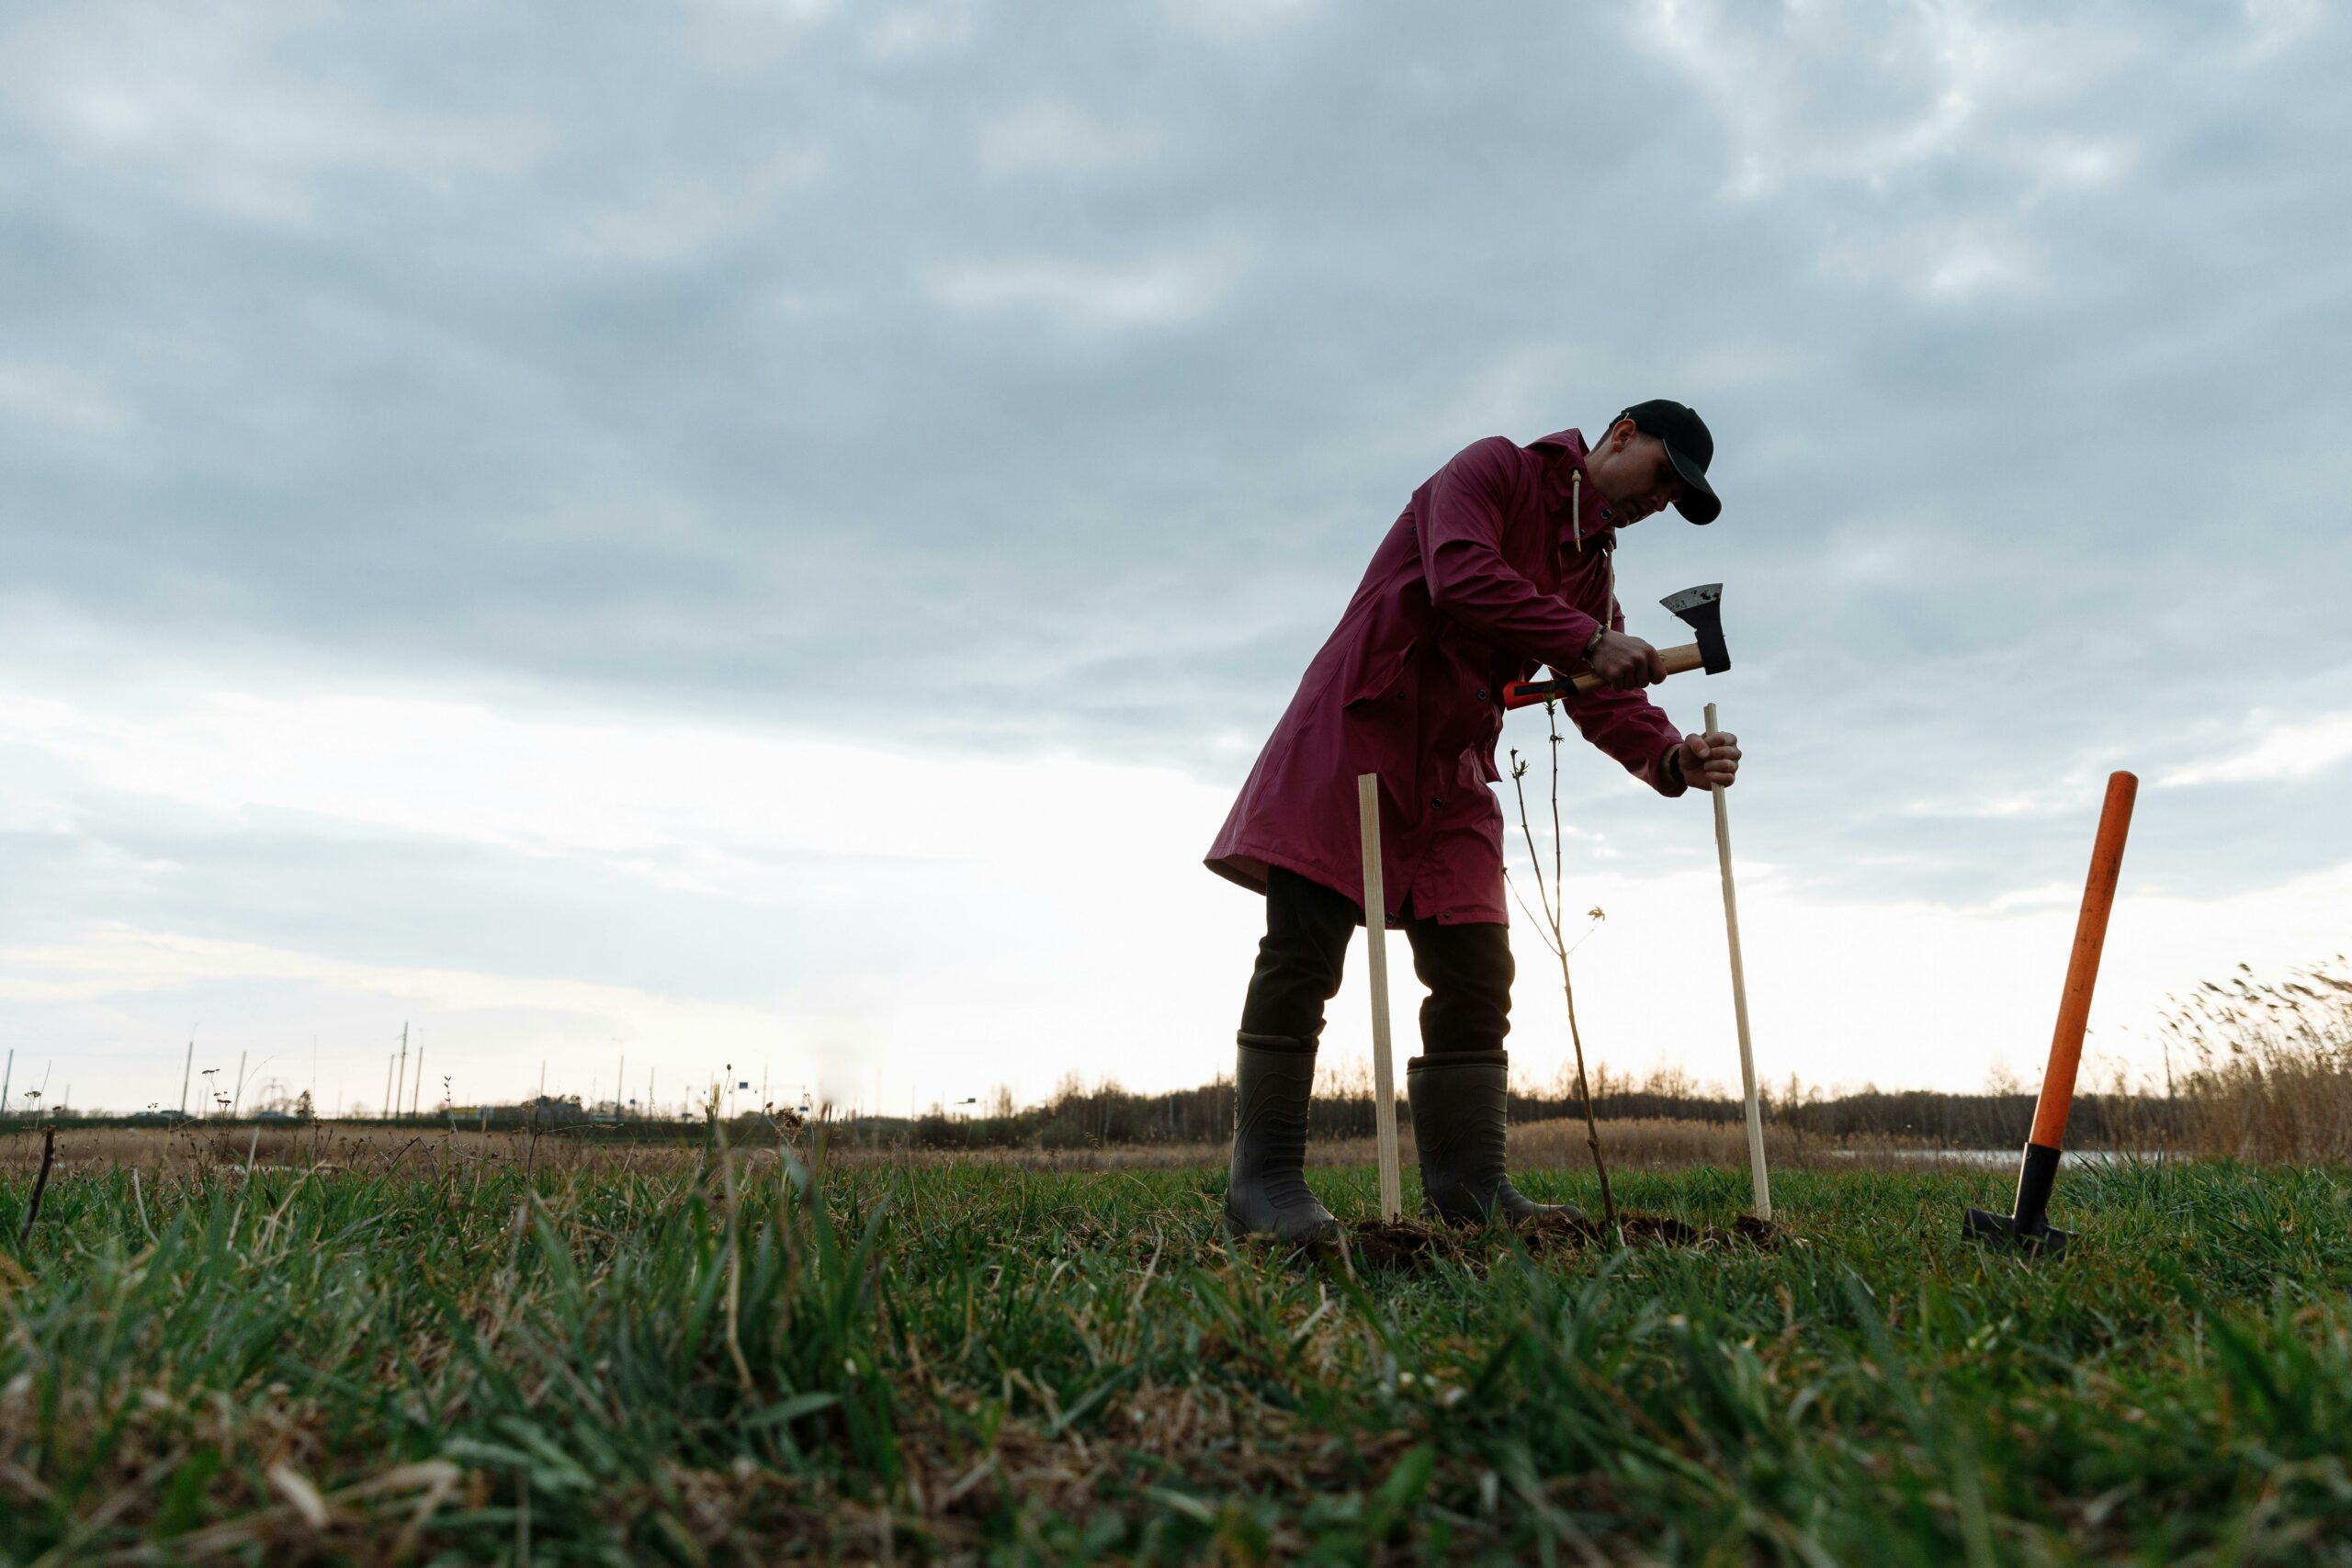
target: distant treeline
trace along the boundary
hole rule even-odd
[[[1136,1095],[1109,1085],[1087,1089],[1068,1084],[1045,1103],[967,1119],[935,1113],[901,1123],[907,1142],[927,1148],[1031,1146],[1050,1149],[1163,1142],[1214,1142],[1231,1136],[1234,1113],[1234,1086],[1222,1079],[1192,1089]],[[1826,1140],[1886,1138],[1958,1147],[2003,1147],[2022,1144],[2034,1112],[2034,1095],[1868,1090],[1832,1098],[1763,1097],[1767,1120]],[[2180,1107],[2162,1098],[2082,1094],[2075,1099],[2067,1135],[2074,1145],[2160,1146],[2187,1123]],[[1594,1095],[1594,1113],[1603,1121],[1640,1118],[1728,1123],[1745,1114],[1738,1099],[1618,1087]],[[1374,1098],[1367,1090],[1317,1093],[1310,1109],[1310,1133],[1317,1138],[1370,1137],[1374,1132]],[[1513,1091],[1508,1113],[1514,1123],[1582,1116],[1581,1103],[1573,1094]],[[1409,1107],[1400,1091],[1397,1111],[1400,1126],[1410,1126]],[[842,1131],[855,1138],[860,1124],[849,1123]]]
[[[2067,1139],[2075,1146],[2176,1149],[2245,1159],[2352,1161],[2352,967],[2342,957],[2264,982],[2244,966],[2225,983],[2205,982],[2165,1020],[2166,1095],[2080,1094],[2074,1100]],[[1089,1087],[1071,1077],[1044,1101],[1023,1108],[1001,1088],[967,1116],[940,1110],[918,1117],[824,1117],[835,1140],[879,1147],[1078,1149],[1091,1146],[1218,1143],[1231,1136],[1235,1091],[1229,1079],[1159,1094],[1133,1094],[1110,1082]],[[2031,1093],[1867,1089],[1831,1097],[1792,1081],[1763,1095],[1767,1120],[1800,1136],[1836,1142],[1883,1140],[1951,1147],[2006,1148],[2021,1145],[2035,1108]],[[441,1132],[476,1131],[611,1142],[767,1145],[800,1131],[799,1114],[781,1106],[729,1116],[723,1127],[682,1107],[655,1114],[571,1095],[503,1105],[443,1106],[415,1116],[355,1116],[346,1123]],[[1742,1105],[1670,1068],[1636,1082],[1603,1069],[1593,1077],[1595,1109],[1601,1120],[1736,1122]],[[311,1100],[304,1094],[263,1102],[232,1118],[196,1120],[164,1111],[116,1116],[47,1109],[0,1116],[0,1132],[18,1134],[40,1124],[175,1129],[183,1134],[310,1124]],[[1368,1070],[1362,1066],[1319,1076],[1309,1127],[1317,1139],[1370,1137],[1375,1125]],[[1547,1093],[1528,1086],[1510,1096],[1510,1120],[1534,1123],[1582,1115],[1566,1082]],[[1409,1111],[1399,1095],[1399,1122],[1409,1125]]]
[[[1230,1136],[1234,1114],[1234,1085],[1223,1078],[1193,1089],[1149,1094],[1068,1081],[1044,1102],[1017,1108],[1001,1089],[985,1113],[848,1118],[831,1121],[830,1135],[845,1142],[934,1149],[1028,1147],[1051,1150],[1135,1145],[1216,1143]],[[2028,1094],[1871,1090],[1833,1097],[1786,1091],[1763,1097],[1767,1120],[1804,1134],[1836,1141],[1879,1138],[1958,1147],[2004,1147],[2021,1143],[2031,1120],[2035,1097]],[[663,1142],[711,1136],[707,1120],[616,1114],[610,1103],[584,1105],[577,1099],[549,1097],[519,1104],[449,1107],[412,1116],[355,1118],[356,1124]],[[2189,1105],[2158,1097],[2083,1094],[2075,1099],[2067,1141],[2078,1146],[2165,1146],[2192,1123]],[[1732,1122],[1743,1115],[1737,1099],[1701,1092],[1670,1076],[1641,1086],[1602,1079],[1593,1103],[1599,1118]],[[0,1130],[27,1128],[39,1122],[95,1127],[295,1126],[308,1121],[280,1110],[198,1122],[158,1111],[131,1115],[51,1112],[0,1116]],[[1349,1084],[1319,1091],[1310,1109],[1310,1134],[1319,1139],[1370,1137],[1374,1132],[1374,1097],[1363,1084]],[[1574,1094],[1529,1090],[1510,1094],[1508,1113],[1514,1123],[1582,1116]],[[741,1145],[767,1143],[797,1124],[790,1111],[741,1113],[727,1120],[727,1138]],[[1410,1126],[1409,1106],[1399,1092],[1398,1123]]]

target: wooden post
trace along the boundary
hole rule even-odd
[[[1758,1094],[1753,1060],[1724,794],[1720,786],[1711,790],[1726,924],[1730,970],[1745,1100],[1754,1207],[1757,1219],[1769,1222],[1772,1214]],[[1704,708],[1704,728],[1709,735],[1717,732],[1717,705],[1709,702]]]
[[[1401,1188],[1390,1034],[1389,1000],[1385,958],[1385,925],[1376,774],[1365,773],[1358,777],[1360,818],[1363,860],[1364,909],[1371,984],[1375,1127],[1381,1216],[1385,1222],[1401,1218]]]

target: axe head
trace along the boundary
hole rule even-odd
[[[1695,631],[1706,673],[1714,674],[1729,670],[1731,663],[1722,629],[1720,607],[1722,583],[1693,586],[1664,598],[1660,604],[1687,624]]]

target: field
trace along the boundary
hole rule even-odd
[[[1618,1247],[1459,1232],[1418,1247],[1297,1259],[1220,1240],[1218,1169],[845,1162],[817,1172],[780,1151],[655,1151],[612,1159],[444,1141],[301,1168],[300,1149],[117,1164],[62,1160],[27,1243],[17,1245],[30,1180],[19,1145],[0,1179],[0,1553],[11,1562],[1506,1561],[1848,1563],[2352,1562],[2352,1175],[2340,1168],[2165,1163],[2068,1171],[2056,1216],[2083,1234],[2065,1260],[2030,1265],[1973,1250],[1957,1234],[1967,1203],[2006,1208],[2006,1172],[1795,1170],[1781,1178],[1781,1236]],[[1745,1174],[1708,1167],[1625,1173],[1623,1201],[1701,1227],[1726,1227],[1745,1204]],[[1359,1167],[1311,1173],[1344,1217],[1371,1214],[1372,1175]],[[1523,1178],[1536,1196],[1595,1202],[1589,1178],[1553,1168]]]

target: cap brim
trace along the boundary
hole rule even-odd
[[[1703,470],[1670,443],[1662,443],[1683,485],[1683,495],[1675,502],[1678,512],[1692,524],[1705,525],[1713,522],[1720,513],[1722,502],[1708,482]]]

